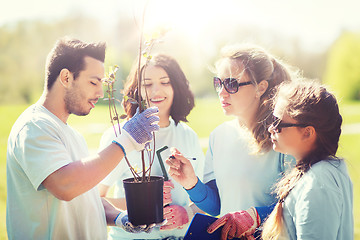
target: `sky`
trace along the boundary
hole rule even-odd
[[[63,0],[31,0],[17,0],[7,1],[1,0],[0,17],[0,26],[21,20],[42,19],[47,21],[59,19],[76,13],[80,10],[85,13],[95,17],[106,26],[112,26],[119,15],[127,15],[132,17],[141,15],[147,1],[147,21],[148,25],[164,24],[165,23],[189,33],[193,37],[201,33],[201,29],[217,22],[219,26],[230,26],[237,23],[248,24],[252,26],[258,26],[265,29],[274,30],[286,36],[299,38],[304,46],[315,49],[319,46],[329,46],[339,35],[342,31],[347,30],[360,32],[360,18],[358,14],[360,7],[360,1],[356,0],[239,0],[151,0]]]

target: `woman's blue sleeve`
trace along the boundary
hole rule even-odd
[[[216,180],[212,180],[205,184],[198,179],[198,181],[196,185],[192,189],[188,190],[186,190],[190,197],[191,201],[195,203],[197,207],[198,207],[202,210],[211,215],[216,216],[220,214],[220,199],[217,186],[216,184]]]
[[[256,211],[257,211],[260,218],[261,219],[261,223],[263,223],[263,222],[270,214],[273,210],[276,204],[275,202],[273,205],[260,207],[255,207]]]

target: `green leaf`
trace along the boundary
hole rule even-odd
[[[124,96],[124,101],[128,101],[132,104],[138,104],[138,102],[134,99],[128,96]]]
[[[147,109],[147,105],[145,100],[144,99],[141,103],[142,107],[142,109],[145,109],[143,110]]]

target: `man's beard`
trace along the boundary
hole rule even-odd
[[[75,91],[74,89],[70,89],[72,90],[68,90],[65,94],[65,100],[64,98],[65,103],[65,106],[69,114],[74,114],[78,116],[85,116],[89,114],[90,112],[90,107],[88,110],[81,107],[81,104],[84,99],[80,94],[79,91]]]

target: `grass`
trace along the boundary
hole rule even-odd
[[[23,105],[9,105],[5,106],[0,106],[0,165],[0,239],[6,239],[6,229],[5,225],[6,207],[6,155],[7,139],[10,132],[12,126],[14,122],[21,113],[21,112],[25,110],[27,106]]]
[[[354,197],[355,238],[355,240],[360,240],[360,161],[357,160],[360,155],[360,126],[359,129],[348,128],[341,137],[338,155],[344,157],[347,162],[350,175],[353,181]],[[6,203],[6,149],[7,139],[13,124],[17,118],[27,106],[23,105],[0,105],[0,202],[0,239],[6,239],[5,215]],[[196,106],[189,116],[189,124],[198,134],[200,138],[207,138],[211,131],[222,122],[231,118],[224,116],[217,99],[196,99]],[[109,121],[108,110],[106,106],[98,106],[87,116],[83,117],[71,116],[69,119],[69,124],[79,131],[85,138],[88,144],[89,148],[92,152],[96,151],[103,131],[111,125]],[[356,127],[356,124],[360,124],[360,102],[352,102],[350,103],[343,103],[340,107],[344,120],[344,125]]]

